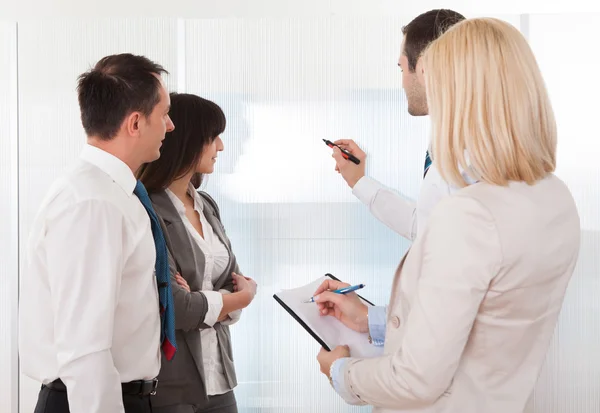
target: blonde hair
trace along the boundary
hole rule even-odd
[[[433,159],[444,179],[461,187],[467,186],[460,168],[477,180],[503,186],[510,181],[525,181],[530,185],[555,171],[557,134],[555,119],[544,82],[532,51],[523,35],[508,23],[493,18],[477,18],[458,23],[430,45],[423,55],[423,67],[433,135],[432,141]]]

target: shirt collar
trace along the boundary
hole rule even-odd
[[[86,144],[83,149],[80,156],[81,159],[97,167],[104,172],[126,192],[128,196],[132,195],[136,185],[137,181],[131,169],[121,160],[115,156],[101,149],[91,145]]]
[[[165,191],[171,200],[177,211],[180,216],[185,216],[185,206],[181,200],[168,188]],[[188,193],[194,201],[194,208],[197,212],[202,213],[203,211],[203,203],[199,199],[198,194],[191,182],[188,188]]]
[[[199,212],[203,212],[203,209],[204,205],[200,198],[200,196],[198,192],[194,186],[190,183],[188,187],[188,192],[192,197],[194,199],[195,209]]]

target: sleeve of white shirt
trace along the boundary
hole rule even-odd
[[[60,377],[68,389],[68,400],[71,413],[87,413],[124,412],[120,376],[114,364],[111,352],[113,337],[114,316],[120,289],[123,264],[124,218],[118,208],[107,202],[95,200],[87,200],[70,206],[49,221],[46,228],[47,264],[54,316],[54,336]]]
[[[228,314],[228,318],[221,322],[221,324],[226,325],[232,325],[236,323],[240,320],[242,311],[243,310],[240,309],[233,311]],[[224,295],[226,294],[230,294],[232,293],[228,290],[223,289],[219,291]]]
[[[417,223],[416,202],[405,198],[399,194],[384,186],[374,179],[364,176],[354,185],[352,192],[360,201],[368,207],[371,214],[388,227],[405,238],[412,240],[416,237],[417,231]]]
[[[342,366],[344,377],[344,392],[364,403],[378,407],[402,410],[419,410],[434,403],[449,387],[456,372],[479,308],[493,278],[498,272],[502,263],[502,252],[494,218],[484,206],[470,198],[457,196],[445,199],[432,213],[429,224],[423,235],[422,268],[418,287],[410,313],[404,321],[405,331],[398,351],[382,357],[367,359],[351,358]]]
[[[222,294],[216,291],[210,291],[201,291],[202,295],[203,293],[207,299],[208,305],[208,309],[204,319],[204,324],[210,327],[214,326],[217,321],[222,309],[223,305],[223,301]]]

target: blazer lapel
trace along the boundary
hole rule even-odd
[[[213,207],[206,201],[202,195],[199,195],[202,201],[204,215],[207,221],[212,228],[214,233],[225,246],[229,255],[229,262],[225,271],[214,284],[215,289],[220,289],[225,283],[231,271],[235,269],[235,257],[231,249],[229,240],[225,234],[224,228]]]
[[[206,218],[208,222],[212,228],[214,232],[220,240],[226,247],[230,251],[229,241],[224,232],[224,228],[220,220],[217,218],[216,213],[211,205],[208,204],[201,195],[199,195],[202,200],[203,204],[203,211]]]
[[[150,195],[154,207],[156,212],[164,221],[170,246],[170,250],[175,260],[179,272],[186,280],[191,288],[201,289],[203,282],[205,259],[204,255],[197,244],[193,240],[187,230],[178,212],[168,195],[164,190]]]

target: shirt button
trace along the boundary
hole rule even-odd
[[[395,328],[399,328],[400,324],[400,320],[397,316],[393,316],[391,320],[392,326]]]

